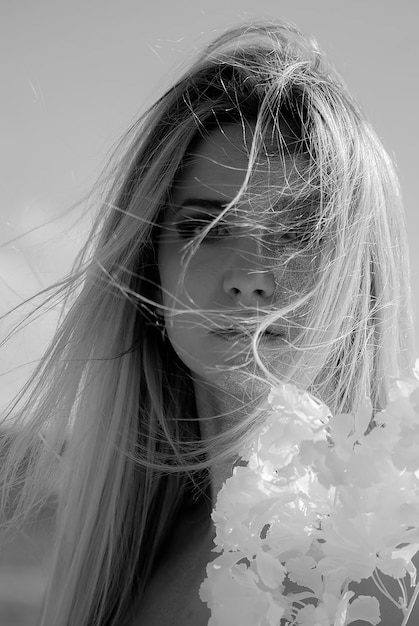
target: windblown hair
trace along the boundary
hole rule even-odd
[[[304,162],[298,186],[288,188],[292,202],[312,207],[308,232],[303,248],[320,250],[316,283],[279,312],[284,317],[303,307],[304,324],[294,346],[296,354],[293,376],[308,368],[314,372],[309,388],[336,412],[353,410],[367,394],[377,409],[385,405],[391,378],[401,376],[411,367],[412,330],[407,249],[399,189],[391,162],[363,114],[317,46],[291,25],[266,21],[249,23],[228,31],[213,42],[177,82],[130,129],[107,176],[102,205],[87,242],[68,277],[47,290],[46,305],[65,296],[66,313],[46,353],[24,390],[7,411],[21,427],[2,454],[1,499],[3,526],[22,524],[51,496],[47,486],[59,471],[57,523],[52,569],[40,626],[117,626],[129,622],[133,602],[141,597],[177,514],[198,484],[204,492],[209,451],[213,460],[231,457],[249,434],[248,421],[227,432],[223,441],[203,441],[198,426],[191,374],[153,323],[152,312],[159,280],[156,243],[173,182],[186,163],[193,142],[226,122],[255,123],[247,180],[266,146],[276,140],[279,153]],[[275,372],[266,371],[267,378],[275,379]]]

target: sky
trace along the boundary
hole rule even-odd
[[[417,0],[227,0],[112,0],[0,0],[0,83],[3,91],[0,100],[0,199],[0,315],[67,272],[92,218],[83,203],[71,209],[92,187],[117,140],[147,106],[160,96],[204,44],[228,27],[253,17],[281,17],[298,25],[301,30],[314,36],[328,55],[363,108],[397,166],[405,202],[412,268],[412,286],[416,312],[419,308],[419,247],[416,241],[419,224],[416,196],[418,128],[417,123],[419,39],[417,35]],[[0,408],[25,381],[56,326],[59,311],[52,310],[0,350]],[[14,313],[0,327],[2,337],[27,309]]]

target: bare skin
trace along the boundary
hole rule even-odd
[[[170,547],[163,558],[144,595],[132,626],[207,626],[210,616],[210,612],[207,606],[199,599],[199,588],[206,575],[206,566],[216,555],[211,552],[213,545],[214,529],[207,510],[200,510],[192,519],[180,518],[174,532]]]

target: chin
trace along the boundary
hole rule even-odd
[[[272,345],[259,347],[259,355],[262,363],[274,378],[269,382],[265,372],[257,365],[251,348],[232,347],[227,350],[214,349],[214,345],[197,342],[181,348],[179,344],[172,342],[173,347],[178,356],[190,371],[193,379],[239,398],[250,400],[259,397],[269,390],[273,383],[288,380],[287,376],[293,357],[292,350],[285,350],[282,343],[276,348]]]
[[[215,390],[219,390],[226,393],[227,395],[245,402],[260,399],[269,391],[271,385],[265,380],[261,371],[258,375],[253,367],[234,367],[223,365],[216,369],[214,368],[203,369],[199,372],[192,372],[192,377],[197,381],[204,382],[207,387],[211,387]]]

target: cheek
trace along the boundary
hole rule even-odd
[[[162,243],[159,248],[158,255],[158,264],[163,305],[168,308],[173,308],[180,289],[182,277],[182,270],[180,261],[181,257],[180,251],[177,250],[177,246],[167,243]]]
[[[315,282],[319,264],[318,256],[314,254],[300,254],[286,261],[286,264],[283,268],[276,271],[277,295],[281,300],[287,301],[293,298],[301,296],[308,292]]]
[[[196,254],[190,259],[186,267],[182,261],[182,252],[180,246],[175,246],[170,250],[166,246],[159,255],[159,268],[162,291],[163,304],[170,309],[176,310],[208,308],[216,295],[217,288],[220,284],[220,274],[223,264],[218,261],[218,257],[211,254],[203,248],[197,250]]]

